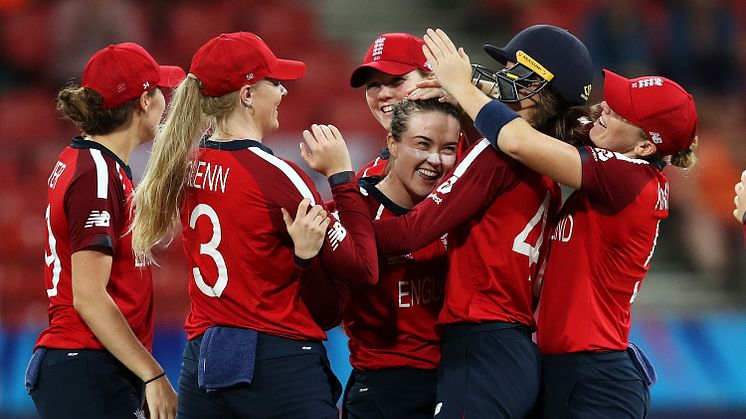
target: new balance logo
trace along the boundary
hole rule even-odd
[[[85,224],[84,228],[97,227],[109,227],[110,223],[110,214],[105,210],[99,211],[94,209],[89,216]]]
[[[51,174],[48,180],[48,186],[53,189],[55,188],[58,181],[60,177],[66,168],[66,164],[59,161],[57,161],[56,165]]]
[[[338,246],[345,238],[347,234],[345,229],[340,222],[336,221],[327,231],[327,235],[332,246],[332,251],[336,250]]]

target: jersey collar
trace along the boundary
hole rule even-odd
[[[381,191],[375,186],[381,179],[369,178],[363,178],[358,181],[359,186],[380,202],[384,207],[395,215],[398,216],[404,215],[410,211],[409,209],[402,207],[395,203],[390,199]]]
[[[245,139],[244,140],[216,141],[210,140],[207,136],[201,140],[200,145],[201,148],[207,148],[219,150],[234,151],[246,149],[252,147],[256,147],[270,154],[274,155],[272,150],[258,141]]]
[[[132,175],[130,167],[123,161],[113,152],[100,143],[93,141],[82,136],[74,136],[70,147],[77,149],[96,149],[100,151],[104,154],[108,156],[118,163],[120,167],[124,170],[127,177],[132,181]]]

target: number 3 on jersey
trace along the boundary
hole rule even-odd
[[[200,204],[195,207],[190,216],[190,228],[195,229],[197,220],[203,215],[207,216],[211,222],[213,229],[213,233],[209,242],[200,244],[200,254],[210,256],[215,263],[217,268],[218,276],[214,286],[210,286],[205,282],[201,273],[198,267],[194,267],[192,271],[197,287],[206,295],[210,297],[220,297],[222,293],[227,285],[228,279],[227,269],[223,256],[217,249],[221,241],[222,235],[219,218],[217,214],[213,208],[206,204]]]
[[[547,215],[547,210],[549,205],[550,193],[548,192],[542,204],[538,209],[536,213],[519,234],[514,239],[512,250],[517,253],[527,256],[529,259],[529,267],[538,262],[539,258],[539,251],[543,243],[544,235],[544,230],[546,225]],[[538,238],[535,245],[533,246],[527,242],[528,236],[541,221],[540,229]]]

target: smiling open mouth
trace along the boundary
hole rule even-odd
[[[382,107],[381,106],[381,111],[385,113],[389,113],[393,111],[394,107],[394,105],[386,105]]]
[[[427,179],[431,180],[435,180],[439,178],[439,173],[435,171],[422,168],[420,168],[416,170],[421,176]]]

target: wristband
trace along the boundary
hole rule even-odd
[[[355,177],[355,173],[352,171],[344,171],[332,175],[328,177],[328,182],[331,188],[345,183],[354,181]]]
[[[157,380],[165,376],[166,374],[167,373],[163,372],[158,375],[146,381],[144,381],[144,385],[148,385],[147,384]]]
[[[514,119],[521,116],[499,100],[495,99],[488,103],[480,109],[474,122],[475,126],[480,132],[494,147],[499,149],[497,142],[497,138],[500,131],[505,125]]]

